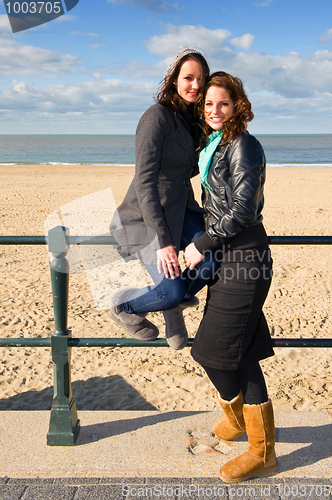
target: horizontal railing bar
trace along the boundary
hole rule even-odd
[[[47,243],[46,238],[45,236],[0,236],[0,245],[44,245]]]
[[[68,338],[68,346],[71,347],[152,347],[169,347],[166,339],[162,338],[151,341],[144,341],[135,339],[123,338]],[[273,337],[272,341],[274,347],[293,347],[316,348],[332,348],[332,338],[321,339],[313,338],[308,339],[300,338],[277,339]],[[0,338],[0,347],[51,347],[51,338]],[[188,338],[187,347],[191,347],[195,338]]]
[[[70,236],[68,238],[67,236],[68,243],[71,245],[105,245],[117,245],[117,243],[113,236]]]
[[[0,245],[44,245],[48,243],[48,238],[45,236],[17,236],[10,235],[6,236],[0,236]],[[117,244],[116,240],[111,236],[67,236],[67,241],[69,245],[113,245]]]
[[[121,338],[68,338],[68,345],[74,347],[169,347],[166,339],[162,338],[151,341],[143,341],[135,339]],[[274,347],[323,347],[332,348],[332,339],[305,339],[301,338],[279,339],[273,338],[272,340]],[[195,338],[188,338],[187,347],[191,347]]]
[[[268,236],[269,243],[273,245],[328,245],[332,244],[332,236]],[[115,239],[111,236],[69,236],[67,239],[69,245],[116,245],[117,243]],[[0,236],[0,245],[40,245],[47,244],[47,238],[44,236]]]
[[[332,338],[328,338],[324,339],[320,338],[313,338],[307,339],[301,338],[279,339],[273,338],[273,347],[297,347],[320,348],[332,348]]]
[[[51,347],[51,338],[0,338],[0,347]]]
[[[162,338],[154,340],[148,341],[144,341],[136,339],[122,338],[69,338],[68,341],[69,346],[76,347],[169,347],[166,338]],[[186,346],[192,346],[194,338],[189,338]]]
[[[293,245],[291,244],[300,245],[328,245],[332,244],[332,236],[268,236],[268,240],[270,244],[275,245]]]
[[[149,347],[169,347],[166,339],[162,338],[151,341],[143,341],[135,339],[121,338],[69,338],[69,345],[75,347],[106,347],[110,346],[119,347],[142,347],[146,346]],[[298,339],[294,338],[286,339],[276,339],[272,339],[274,347],[332,347],[332,339],[304,339],[302,338]],[[191,347],[195,338],[188,338],[187,347]]]

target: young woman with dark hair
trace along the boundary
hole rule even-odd
[[[195,294],[207,284],[215,269],[215,261],[209,256],[203,260],[199,268],[192,272],[187,269],[182,273],[179,267],[178,252],[204,233],[203,210],[195,200],[190,178],[198,173],[197,161],[200,142],[203,135],[202,127],[203,121],[197,107],[202,101],[204,84],[209,74],[209,68],[204,57],[195,49],[182,49],[173,58],[166,72],[154,105],[147,110],[141,118],[136,131],[136,155],[135,176],[123,201],[116,211],[110,226],[111,232],[119,244],[119,252],[125,258],[135,256],[141,260],[154,282],[154,286],[141,289],[121,289],[111,296],[110,303],[111,317],[117,322],[133,337],[142,340],[154,340],[158,335],[158,328],[145,318],[148,312],[163,311],[166,325],[166,338],[171,347],[178,350],[186,346],[188,336],[182,313],[185,308],[198,303]]]
[[[205,233],[185,249],[185,262],[189,269],[193,268],[212,251],[223,255],[217,278],[209,285],[205,311],[191,350],[193,358],[202,365],[217,391],[217,396],[226,416],[215,423],[214,432],[220,439],[233,440],[247,432],[250,450],[225,464],[220,471],[220,478],[226,482],[236,482],[275,471],[277,467],[275,451],[275,430],[272,404],[268,397],[266,385],[259,361],[273,355],[272,341],[262,308],[270,286],[272,275],[272,262],[266,233],[262,221],[262,212],[264,201],[263,191],[266,173],[266,161],[262,146],[247,130],[247,123],[252,120],[254,115],[240,79],[223,72],[212,74],[205,88],[204,110],[206,138],[205,147],[201,152],[199,162],[200,175],[203,188],[204,207],[206,211]]]

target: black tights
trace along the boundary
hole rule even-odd
[[[268,401],[268,396],[264,376],[260,367],[259,362],[257,362],[245,368],[236,370],[221,370],[203,366],[209,378],[219,393],[222,399],[229,401],[236,397],[241,389],[245,404],[257,405]]]

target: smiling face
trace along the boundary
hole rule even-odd
[[[230,96],[229,92],[225,89],[221,87],[217,86],[211,86],[208,90],[206,95],[204,109],[205,119],[207,123],[213,130],[218,131],[222,129],[224,120],[234,114],[234,103]]]
[[[202,84],[202,78],[203,70],[201,64],[196,61],[192,60],[186,60],[182,65],[177,79],[175,83],[177,91],[180,96],[184,100],[186,104],[195,103],[197,100],[200,88]]]

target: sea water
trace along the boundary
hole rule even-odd
[[[0,135],[0,164],[83,164],[106,165],[135,165],[135,135]],[[263,146],[266,155],[268,167],[332,167],[332,134],[325,135],[260,135],[256,136]]]

